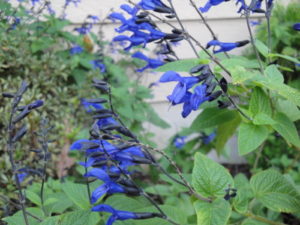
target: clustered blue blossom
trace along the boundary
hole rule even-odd
[[[212,101],[216,99],[222,95],[222,91],[219,90],[214,92],[217,85],[217,83],[213,81],[214,76],[210,69],[208,65],[200,65],[191,69],[190,73],[195,74],[200,73],[200,75],[195,76],[183,77],[174,71],[169,71],[163,74],[159,81],[164,83],[167,82],[178,82],[174,89],[171,95],[166,98],[170,101],[172,105],[183,104],[183,108],[182,115],[183,118],[187,117],[193,110],[195,111],[199,108],[201,104],[207,101]],[[196,85],[193,93],[189,90]]]
[[[115,114],[110,110],[106,109],[102,104],[108,103],[106,99],[99,98],[97,99],[81,99],[82,105],[89,114],[93,115],[94,123],[90,131],[90,138],[78,140],[71,145],[70,149],[85,153],[86,161],[78,163],[85,167],[87,171],[83,176],[100,180],[104,182],[92,192],[90,202],[95,204],[105,197],[106,198],[114,194],[119,193],[125,194],[131,196],[138,196],[142,193],[140,188],[131,180],[129,176],[136,172],[130,168],[135,165],[146,164],[154,164],[154,160],[152,156],[140,146],[137,143],[134,135],[117,120],[114,118]],[[156,213],[137,213],[117,210],[107,205],[101,204],[93,207],[93,211],[113,213],[105,225],[111,225],[116,220],[139,219],[144,219],[162,216]],[[93,86],[108,94],[109,89],[106,82],[95,79]],[[128,142],[123,142],[124,136],[132,140]]]
[[[158,59],[153,59],[149,58],[142,53],[140,52],[135,52],[132,56],[133,58],[137,58],[142,60],[146,62],[147,62],[146,66],[144,66],[144,67],[137,70],[137,72],[142,72],[147,69],[149,68],[154,69],[159,67],[165,64],[162,61]]]

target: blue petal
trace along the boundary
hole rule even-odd
[[[102,197],[103,195],[107,193],[108,189],[107,185],[105,184],[103,184],[97,188],[92,192],[91,199],[91,203],[93,204],[98,201],[98,199]],[[93,212],[93,209],[92,210]]]
[[[116,210],[110,206],[105,204],[102,204],[92,207],[93,208],[90,210],[94,211],[101,212],[106,212],[114,214],[116,213]]]
[[[105,171],[99,168],[94,168],[90,170],[83,176],[88,177],[95,177],[105,182],[107,182],[111,181],[111,180],[109,176]]]
[[[182,79],[182,78],[179,74],[174,71],[168,71],[164,73],[161,77],[159,81],[160,82],[164,82],[177,81],[181,81]]]

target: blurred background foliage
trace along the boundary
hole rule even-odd
[[[131,131],[138,135],[140,139],[148,143],[151,135],[142,129],[142,122],[147,121],[161,127],[168,127],[167,123],[160,119],[146,100],[152,98],[151,90],[147,87],[142,86],[139,82],[141,74],[135,72],[136,67],[140,66],[138,61],[134,60],[124,52],[115,50],[113,46],[106,40],[99,24],[95,25],[100,28],[98,33],[92,33],[81,35],[69,30],[72,25],[70,21],[46,13],[30,14],[22,7],[14,8],[8,2],[0,1],[0,40],[1,44],[0,51],[0,92],[15,91],[23,79],[31,85],[25,97],[25,104],[37,99],[45,100],[45,105],[36,113],[31,114],[27,119],[31,130],[20,146],[17,146],[16,160],[25,166],[36,162],[34,153],[27,150],[39,148],[34,132],[38,130],[41,117],[46,116],[49,120],[50,125],[54,125],[53,135],[54,139],[49,146],[52,154],[52,159],[49,163],[47,174],[54,178],[66,176],[68,169],[74,165],[74,160],[68,157],[69,144],[76,139],[88,137],[88,127],[91,121],[87,121],[84,109],[80,103],[81,98],[95,98],[99,94],[90,87],[92,78],[104,79],[112,85],[113,102],[117,107],[117,111]],[[6,128],[9,114],[10,104],[8,100],[0,100],[0,107],[0,194],[13,197],[15,188],[11,179],[10,165],[6,151]],[[93,59],[105,64],[106,70],[101,72],[99,68],[94,68],[92,64]],[[70,49],[80,46],[82,50],[74,54]]]

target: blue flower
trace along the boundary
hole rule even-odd
[[[168,96],[168,100],[174,105],[178,104],[183,103],[184,99],[185,99],[186,95],[189,95],[188,92],[189,89],[197,83],[199,82],[199,78],[197,77],[182,77],[177,73],[173,71],[169,71],[165,73],[164,73],[160,79],[159,81],[165,83],[163,82],[168,82],[177,81],[178,83],[174,89],[171,95]]]
[[[240,2],[241,5],[238,11],[238,13],[242,13],[240,12],[245,11],[249,8],[248,7],[245,2],[244,0],[235,0],[237,1],[236,4],[237,6]]]
[[[66,0],[65,5],[67,6],[71,3],[73,3],[76,7],[79,2],[80,4],[80,0]]]
[[[257,26],[261,24],[261,22],[259,21],[250,21],[250,25],[253,26]]]
[[[137,4],[143,8],[143,9],[148,10],[152,10],[161,13],[173,13],[173,10],[169,7],[164,4],[161,0],[143,0]]]
[[[105,73],[106,71],[106,67],[104,63],[103,64],[102,60],[93,60],[89,63],[91,63],[94,69],[99,69],[101,73]]]
[[[100,198],[105,194],[123,193],[126,193],[126,190],[120,185],[113,181],[105,171],[101,169],[97,168],[93,168],[84,175],[86,177],[94,177],[103,181],[105,183],[100,186],[96,188],[93,192],[91,196],[91,202],[92,204],[96,203],[99,198]]]
[[[159,61],[161,60],[153,59],[149,58],[142,53],[141,52],[137,52],[132,55],[133,58],[137,58],[143,60],[147,62],[147,65],[142,68],[141,68],[136,71],[141,72],[142,72],[147,69],[149,68],[154,69],[159,67],[165,64],[163,63],[165,62]]]
[[[82,53],[84,50],[81,46],[77,45],[76,45],[70,49],[70,54],[73,55]]]
[[[202,136],[202,140],[205,145],[207,145],[213,141],[216,136],[216,134],[217,133],[213,132],[209,135],[204,135]]]
[[[198,86],[194,89],[194,93],[191,96],[190,101],[192,109],[193,110],[197,110],[203,102],[207,101],[211,98],[208,96],[207,89],[207,85],[205,84],[203,84]]]
[[[208,12],[211,7],[214,6],[221,4],[222,2],[226,2],[230,0],[208,0],[205,6],[204,7],[200,7],[199,10],[203,13]]]
[[[173,145],[178,149],[182,149],[186,143],[185,140],[187,137],[185,136],[176,136],[173,142]]]
[[[249,43],[249,41],[248,40],[242,41],[231,43],[229,43],[221,42],[217,40],[213,40],[209,42],[208,41],[206,48],[208,48],[212,46],[219,46],[219,49],[217,50],[213,50],[214,54],[222,52],[226,52],[236,48],[239,47],[241,47]]]
[[[117,220],[124,221],[122,220],[135,219],[147,219],[155,217],[161,217],[161,215],[156,213],[138,213],[125,211],[117,210],[108,205],[104,204],[99,204],[101,205],[94,206],[92,209],[92,211],[99,212],[105,212],[113,214],[109,217],[109,218],[106,223],[106,225],[111,225]]]
[[[297,31],[300,31],[300,23],[297,23],[293,25],[293,29]]]

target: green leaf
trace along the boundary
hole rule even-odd
[[[199,59],[181,59],[183,60],[173,61],[175,62],[170,62],[154,70],[157,72],[165,72],[169,71],[184,72],[189,72],[192,67],[199,65]]]
[[[273,64],[269,66],[265,69],[265,73],[268,78],[274,82],[278,83],[282,83],[284,82],[284,78],[282,74],[278,69],[276,65]]]
[[[207,108],[202,111],[193,122],[190,129],[200,131],[198,130],[216,126],[230,121],[234,119],[236,116],[235,112],[226,109],[212,108]]]
[[[64,192],[68,197],[71,200],[79,207],[82,209],[89,209],[90,207],[90,206],[87,189],[86,185],[68,182],[61,185]]]
[[[249,218],[245,220],[244,220],[242,224],[243,225],[267,225],[267,224],[253,219],[249,219]]]
[[[290,101],[288,100],[278,99],[277,102],[276,109],[280,112],[284,113],[292,121],[296,121],[300,119],[300,111],[296,105]]]
[[[239,129],[238,136],[238,147],[239,153],[240,155],[244,155],[249,153],[253,151],[257,148],[265,141],[268,136],[269,132],[267,127],[263,126],[258,126],[253,124],[247,123],[242,123]]]
[[[8,222],[8,225],[21,225],[25,224],[23,214],[21,210],[20,210],[12,216],[8,217],[7,217],[1,220]],[[43,212],[41,209],[37,208],[26,208],[26,211],[42,219],[43,219]],[[30,225],[39,225],[40,223],[40,222],[33,218],[29,216],[27,217]]]
[[[249,107],[249,111],[251,112],[253,116],[257,115],[259,113],[263,113],[270,116],[272,115],[272,111],[270,102],[269,98],[266,94],[261,88],[257,87],[255,88],[254,88],[252,93],[251,96]]]
[[[99,213],[95,212],[91,212],[90,210],[78,210],[76,211],[75,211],[61,215],[59,219],[59,223],[57,224],[70,225],[94,225],[98,224],[100,220],[100,216]]]
[[[300,212],[300,194],[292,183],[281,174],[273,169],[269,169],[271,170],[264,171],[257,174],[251,178],[250,183],[252,189],[254,193],[256,198],[266,207],[274,211],[281,212]]]
[[[264,43],[257,39],[256,41],[255,39],[255,45],[258,51],[265,57],[269,56],[268,55],[268,51],[269,52],[268,48]]]
[[[26,193],[26,197],[33,203],[39,206],[41,206],[41,200],[39,195],[34,192],[27,190]]]
[[[242,213],[243,213],[247,212],[249,200],[253,197],[253,194],[249,184],[249,182],[246,176],[245,175],[240,173],[234,177],[235,188],[239,191],[237,191],[237,195],[233,200],[233,205],[237,212]]]
[[[216,140],[215,147],[219,155],[221,152],[224,148],[227,142],[234,134],[236,130],[241,122],[241,118],[237,112],[236,111],[236,116],[234,119],[222,124],[218,126],[216,134]]]
[[[196,153],[195,157],[194,166],[192,174],[192,184],[196,191],[201,195],[205,197],[222,197],[226,194],[224,190],[230,185],[232,188],[233,184],[233,180],[231,176],[227,170],[221,165],[215,162],[204,155],[200,153]]]
[[[47,219],[40,223],[38,224],[41,225],[58,225],[58,223],[60,216],[54,216],[47,218]]]
[[[300,64],[300,61],[296,58],[286,55],[276,53],[272,53],[268,55],[270,56],[268,57],[279,57],[295,63],[298,64]]]
[[[289,100],[298,106],[300,106],[300,91],[287,85],[283,83],[280,83],[281,79],[280,77],[275,75],[273,81],[273,78],[260,76],[255,76],[252,81],[255,85],[263,86],[263,87],[267,88],[272,91]]]
[[[298,147],[300,147],[300,141],[298,133],[295,125],[285,114],[281,113],[277,113],[274,118],[274,119],[277,123],[272,125],[272,126],[286,141],[287,142],[294,145]]]
[[[252,71],[248,70],[241,66],[237,66],[228,70],[230,71],[230,72],[232,76],[232,83],[235,84],[242,84],[246,82],[248,80],[254,77],[256,73]]]
[[[194,206],[196,211],[197,217],[197,224],[200,225],[223,225],[227,224],[227,220],[228,221],[231,214],[231,207],[229,203],[226,200],[222,199],[217,199],[211,203],[200,201],[195,202]]]
[[[253,122],[256,125],[271,125],[276,123],[276,121],[275,121],[268,115],[264,113],[259,113],[254,117]]]

